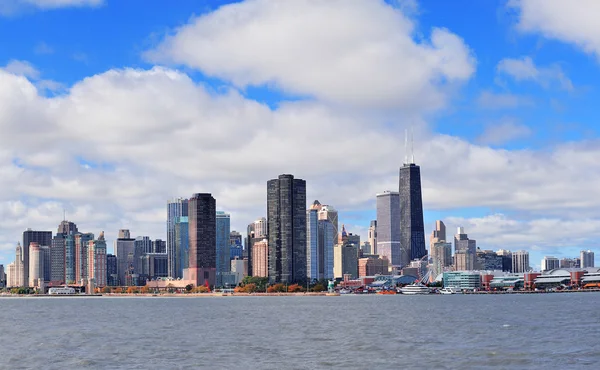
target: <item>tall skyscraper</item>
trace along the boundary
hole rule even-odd
[[[334,276],[337,280],[343,278],[345,274],[349,274],[352,279],[358,278],[358,245],[351,243],[339,243],[334,246]]]
[[[29,275],[29,246],[31,242],[35,242],[42,246],[51,246],[52,232],[50,231],[36,231],[31,229],[27,229],[27,230],[23,232],[23,263],[24,281],[24,285],[26,285],[30,282]]]
[[[44,262],[43,255],[38,242],[30,242],[29,247],[30,264],[29,267],[29,287],[39,287],[39,279],[43,280],[44,272]]]
[[[368,232],[368,243],[370,244],[371,248],[371,254],[377,254],[377,220],[373,220],[370,222],[370,226]]]
[[[529,261],[529,252],[523,250],[517,251],[512,253],[512,273],[522,273],[526,272],[530,270]]]
[[[463,227],[457,227],[457,233],[454,238],[455,253],[455,257],[458,252],[464,253],[464,258],[469,259],[469,261],[465,262],[465,266],[473,268],[475,266],[476,256],[476,240],[469,239],[467,234],[465,232]],[[466,270],[465,268],[460,270]],[[461,258],[463,257],[461,254]]]
[[[230,232],[229,242],[230,250],[230,259],[233,261],[237,256],[241,263],[243,263],[242,256],[243,258],[243,239],[241,234],[234,230]]]
[[[181,252],[176,250],[175,227],[177,219],[188,216],[188,199],[179,198],[168,201],[167,206],[167,244],[168,266],[168,273],[170,277],[177,278],[181,278],[182,274],[180,260]]]
[[[313,205],[318,204],[317,208],[318,212],[318,220],[325,220],[329,221],[332,226],[334,230],[334,240],[337,240],[339,232],[338,225],[338,211],[333,207],[329,205],[321,205],[316,199]]]
[[[217,260],[216,269],[216,286],[224,286],[224,282],[222,277],[225,273],[229,273],[231,265],[230,260],[230,214],[222,211],[216,211],[216,262]]]
[[[62,234],[58,234],[52,239],[50,248],[51,260],[51,264],[50,281],[60,284],[65,283],[66,269],[65,270],[66,250],[66,240]]]
[[[306,182],[301,179],[294,179],[293,175],[285,174],[275,179],[269,180],[267,184],[267,208],[269,256],[269,281],[274,282],[290,283],[297,282],[303,282],[307,279],[306,253]]]
[[[435,224],[435,227],[430,237],[430,249],[432,248],[434,244],[439,242],[446,241],[447,241],[446,236],[446,227],[442,220],[437,220]]]
[[[555,257],[551,256],[544,256],[541,262],[541,272],[553,270],[554,269],[558,269],[560,266],[559,259]]]
[[[316,200],[311,207],[307,210],[307,276],[310,280],[333,279],[333,249],[336,242],[336,231],[335,227],[331,221],[331,217],[319,217],[324,207]],[[326,211],[332,216],[332,211],[335,212],[335,219],[337,222],[337,212],[331,207]]]
[[[75,235],[75,282],[79,283],[83,280],[87,281],[88,277],[88,254],[89,242],[94,240],[94,233],[79,233]]]
[[[94,278],[96,286],[103,287],[107,285],[107,249],[103,230],[99,235],[98,239],[89,241],[88,246],[88,278]]]
[[[216,200],[210,193],[198,193],[193,195],[189,200],[188,216],[189,228],[189,257],[188,278],[195,281],[197,285],[204,285],[207,283],[212,286],[215,286],[216,264]]]
[[[27,285],[24,280],[24,275],[23,257],[23,249],[21,245],[17,244],[15,251],[15,261],[7,266],[7,287],[21,287]]]
[[[72,234],[78,233],[78,229],[75,223],[65,220],[63,220],[59,225],[57,231],[57,235],[61,235],[64,236]]]
[[[252,253],[252,261],[253,265],[252,269],[253,273],[253,276],[260,277],[268,277],[268,252],[269,254],[268,245],[268,240],[264,239],[260,241],[256,241],[251,249]]]
[[[405,255],[403,261],[401,243],[401,230],[400,225],[401,221],[400,202],[400,194],[397,192],[386,191],[377,195],[377,254],[382,258],[388,259],[390,265],[395,266],[402,267],[405,259],[407,265],[410,260],[410,254]]]
[[[433,272],[434,278],[440,274],[444,272],[444,268],[453,265],[452,254],[452,244],[444,241],[438,241],[433,244],[430,251],[432,262]]]
[[[127,285],[127,276],[133,271],[133,258],[135,246],[135,239],[130,238],[130,232],[126,229],[121,229],[118,234],[118,238],[114,243],[114,249],[117,260],[117,265],[118,285],[123,286]],[[131,254],[131,262],[128,260]]]
[[[106,254],[106,269],[107,275],[106,277],[107,281],[107,285],[112,286],[118,286],[118,261],[116,256],[112,254]]]
[[[189,267],[189,229],[188,216],[180,217],[175,219],[175,242],[174,246],[175,256],[175,274],[174,278],[183,278],[183,271]]]
[[[595,267],[594,260],[594,252],[590,250],[584,251],[586,250],[582,250],[580,253],[580,258],[581,268]]]
[[[420,168],[412,159],[411,163],[405,163],[399,170],[400,215],[401,233],[401,244],[403,250],[401,256],[401,264],[404,266],[408,265],[412,259],[420,259],[427,255],[425,244],[424,224],[422,198]]]

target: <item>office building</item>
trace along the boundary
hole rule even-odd
[[[159,254],[165,254],[167,253],[167,249],[166,244],[167,244],[166,240],[157,239],[153,241],[152,242],[152,253]]]
[[[387,259],[383,259],[372,256],[368,257],[358,259],[358,276],[361,277],[379,275],[387,275],[389,272],[389,264]]]
[[[387,191],[376,195],[377,199],[377,239],[376,250],[378,255],[382,258],[387,258],[391,266],[401,267],[408,264],[410,260],[410,254],[406,254],[402,257],[401,238],[401,230],[400,194],[396,192]],[[405,252],[409,249],[404,249]]]
[[[563,258],[561,259],[560,260],[560,268],[580,268],[581,266],[581,262],[580,258]]]
[[[446,268],[453,265],[452,252],[452,244],[447,242],[443,240],[441,240],[432,244],[430,251],[432,262],[432,272],[434,279],[440,274],[444,272]]]
[[[107,275],[106,277],[107,285],[112,286],[119,286],[118,279],[118,261],[116,256],[112,254],[106,254],[106,269]]]
[[[541,262],[541,270],[542,272],[549,271],[560,268],[560,262],[558,258],[551,256],[544,256]]]
[[[44,272],[42,277],[44,282],[49,282],[51,277],[51,251],[49,246],[40,246],[40,250],[42,258],[43,268],[43,272]]]
[[[230,259],[232,260],[236,258],[237,257],[241,260],[243,257],[243,240],[242,235],[238,232],[234,230],[230,232],[229,244],[230,248]]]
[[[78,233],[78,229],[75,223],[65,220],[63,220],[59,225],[57,229],[57,235],[65,236],[73,234]]]
[[[301,179],[295,179],[292,175],[284,174],[275,179],[269,180],[267,184],[267,210],[269,258],[269,279],[271,283],[303,283],[307,277],[306,254],[307,256],[306,233],[306,182]]]
[[[595,267],[594,260],[594,254],[595,253],[590,250],[584,251],[586,250],[582,250],[580,253],[580,258],[581,268]]]
[[[512,273],[522,273],[530,271],[529,260],[529,252],[523,250],[517,251],[512,253]]]
[[[21,287],[26,285],[24,279],[24,266],[22,258],[23,254],[23,249],[21,245],[17,244],[15,251],[15,261],[7,265],[7,280],[6,287]]]
[[[434,244],[440,242],[444,242],[447,240],[446,237],[446,227],[442,220],[437,220],[435,224],[435,227],[430,236],[430,252],[433,248]]]
[[[457,227],[457,233],[454,238],[455,255],[459,252],[465,252],[460,258],[467,258],[471,260],[465,262],[466,266],[471,266],[471,270],[475,266],[476,260],[476,240],[469,239],[467,234],[465,232],[463,227]]]
[[[316,199],[312,206],[318,211],[318,220],[322,220],[327,221],[332,225],[334,232],[334,240],[338,240],[339,236],[338,221],[338,211],[333,207],[329,205],[321,205]]]
[[[168,277],[168,257],[167,253],[148,253],[140,256],[140,266],[139,277],[140,281],[138,284],[142,285],[148,280],[160,278],[164,278]]]
[[[503,271],[503,258],[495,252],[491,250],[482,250],[478,248],[476,249],[475,270],[499,271]]]
[[[407,159],[399,171],[400,216],[401,234],[401,245],[403,250],[401,254],[401,265],[406,267],[412,259],[420,259],[427,255],[425,243],[424,223],[421,184],[420,167],[411,160],[409,164]]]
[[[30,280],[29,275],[29,247],[31,242],[35,242],[42,246],[50,246],[52,238],[52,231],[36,231],[29,228],[23,232],[23,271],[24,275],[23,279],[25,285],[29,283]]]
[[[245,269],[246,271],[244,260],[239,257],[234,257],[230,262],[230,271],[235,277],[234,285],[239,285],[240,283],[246,275],[245,274]]]
[[[94,233],[78,233],[74,235],[75,239],[75,282],[80,283],[81,280],[88,281],[88,265],[89,263],[88,258],[88,254],[89,242],[94,240]]]
[[[223,280],[221,276],[230,272],[230,235],[231,231],[230,228],[230,214],[222,211],[216,211],[216,262],[217,260],[216,269],[216,285],[220,287],[224,286],[225,281]]]
[[[333,279],[333,248],[336,243],[336,232],[335,227],[328,217],[319,217],[319,213],[322,209],[321,205],[316,200],[307,212],[307,276],[310,280]],[[337,211],[335,211],[335,218],[337,222]],[[331,213],[332,207],[329,212]]]
[[[170,255],[169,260],[169,268],[171,269],[169,275],[174,278],[183,278],[183,271],[189,267],[189,229],[188,216],[183,217],[179,217],[175,219],[175,224],[174,228],[175,234],[173,251],[174,249],[175,256]]]
[[[368,243],[370,244],[371,248],[370,254],[377,254],[377,220],[373,220],[370,222],[370,226],[368,230]]]
[[[334,246],[334,278],[339,279],[343,279],[345,275],[349,275],[352,280],[358,278],[358,246],[351,243],[342,244],[344,243],[339,243]]]
[[[125,229],[121,229],[118,234],[118,238],[114,243],[114,250],[118,265],[117,264],[118,285],[123,286],[127,285],[127,276],[133,275],[133,259],[135,247],[135,239],[131,239],[129,230]]]
[[[474,256],[467,250],[459,250],[455,252],[454,259],[454,271],[469,271],[474,270]]]
[[[501,249],[497,251],[496,250],[496,254],[502,257],[502,271],[507,272],[513,272],[512,269],[512,252],[508,250]]]
[[[253,266],[252,265],[253,276],[258,277],[268,277],[269,270],[268,262],[269,264],[268,255],[269,251],[267,238],[262,240],[255,242],[251,249],[252,253],[252,258],[251,258]]]
[[[187,278],[194,281],[198,285],[205,285],[214,286],[216,281],[216,200],[210,193],[196,193],[189,199],[188,208],[189,236],[189,264]]]
[[[176,224],[178,219],[188,216],[188,199],[179,198],[168,201],[167,206],[167,249],[169,270],[168,275],[174,278],[181,278],[183,273],[180,261],[181,259],[181,252],[176,249],[177,245],[175,231]]]
[[[247,226],[247,236],[245,242],[245,249],[244,254],[248,260],[248,276],[255,276],[253,272],[252,248],[255,243],[268,238],[267,229],[267,222],[265,216],[256,220],[252,223]]]
[[[30,242],[29,247],[29,256],[30,260],[29,269],[29,287],[40,287],[40,281],[44,281],[44,260],[43,253],[38,242]]]
[[[103,230],[97,240],[92,240],[88,242],[88,278],[94,279],[96,286],[103,287],[107,285],[107,248]]]
[[[67,281],[65,280],[66,274],[66,268],[65,264],[66,258],[66,241],[65,237],[61,234],[57,234],[51,241],[50,252],[51,266],[50,277],[50,281],[56,284],[63,284]]]

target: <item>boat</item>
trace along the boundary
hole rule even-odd
[[[352,292],[351,290],[347,289],[342,289],[338,292],[341,294],[351,294]]]
[[[411,295],[429,294],[431,292],[429,287],[426,286],[421,283],[414,283],[412,284],[411,284],[401,288],[400,290],[402,294]]]
[[[446,287],[438,291],[440,292],[438,293],[447,295],[452,294],[462,294],[462,291],[459,289],[455,287]]]
[[[76,293],[75,289],[71,287],[50,287],[48,293],[50,295],[75,295]]]

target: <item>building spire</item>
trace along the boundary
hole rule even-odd
[[[413,164],[415,163],[414,156],[414,131],[412,127],[411,128],[411,164]]]
[[[405,129],[405,155],[404,164],[408,164],[408,129]]]

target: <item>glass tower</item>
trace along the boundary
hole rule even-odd
[[[413,163],[407,163],[400,168],[399,175],[399,184],[401,219],[400,218],[401,230],[401,245],[402,249],[401,256],[401,263],[404,267],[409,264],[412,259],[420,259],[427,255],[425,244],[424,224],[422,198],[421,185],[420,167]]]

